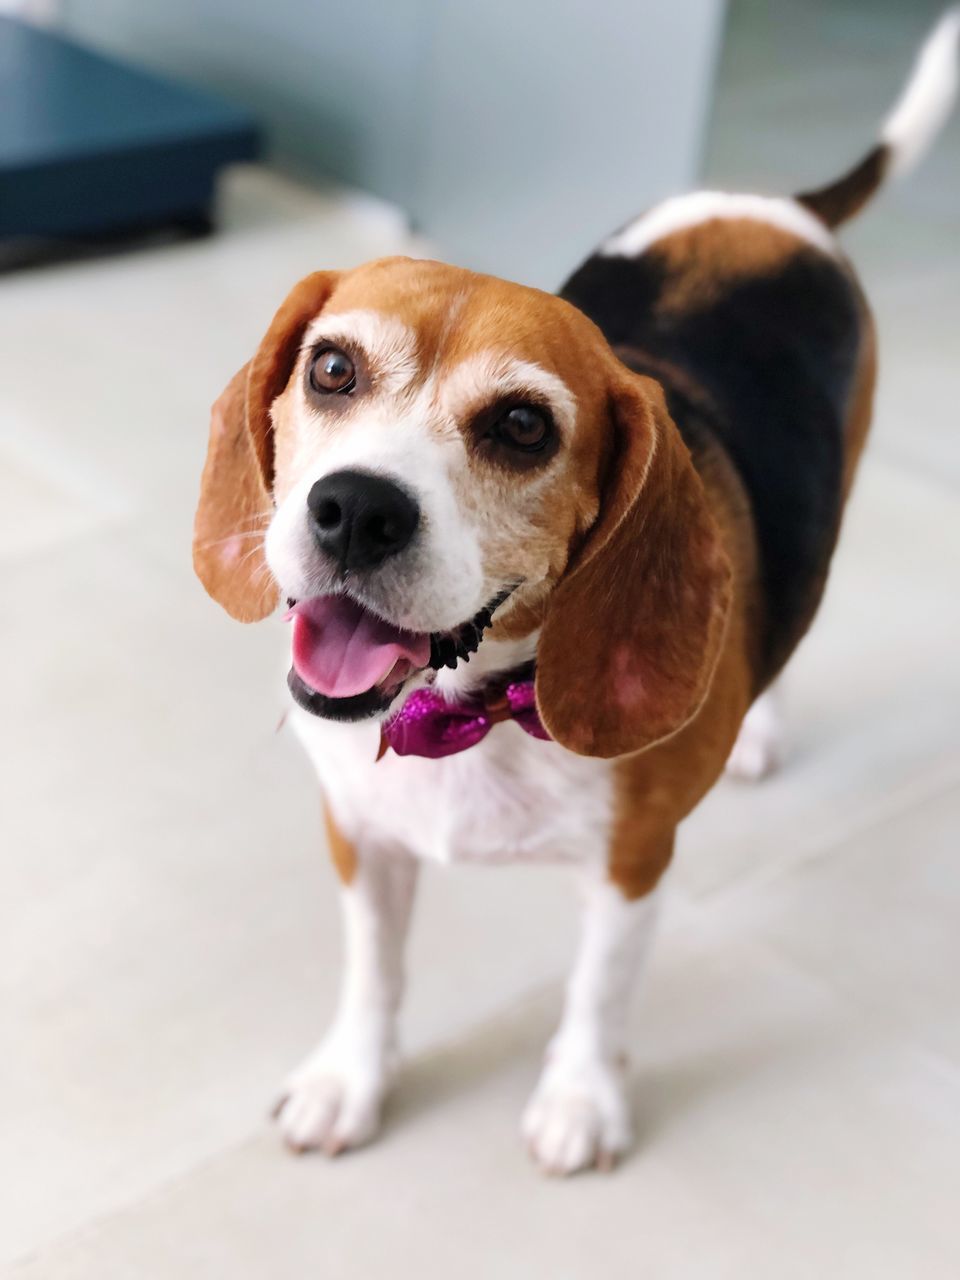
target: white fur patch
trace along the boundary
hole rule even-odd
[[[762,222],[785,231],[831,255],[838,253],[837,243],[827,227],[815,216],[792,199],[710,191],[701,191],[667,199],[606,240],[597,251],[604,256],[637,257],[659,241],[675,233],[714,219],[734,220],[745,219]]]
[[[468,697],[494,674],[518,669],[534,660],[540,630],[536,630],[529,635],[516,640],[498,641],[487,638],[467,664],[461,661],[455,669],[444,668],[437,672],[435,682],[436,689],[452,700]],[[498,620],[509,613],[510,605],[506,602],[495,615]]]
[[[958,51],[960,44],[960,7],[953,7],[945,12],[919,51],[912,73],[900,97],[882,126],[880,138],[891,150],[889,174],[895,177],[905,175],[921,159],[946,121],[956,100],[960,78]]]
[[[561,434],[568,434],[574,427],[578,402],[565,381],[535,363],[495,352],[485,352],[468,358],[452,369],[439,384],[438,393],[444,407],[452,416],[459,417],[472,408],[477,408],[503,396],[533,394],[542,397],[552,411]]]
[[[308,752],[346,838],[361,847],[391,842],[420,858],[439,863],[557,862],[603,868],[607,853],[614,800],[612,763],[574,755],[555,743],[535,739],[511,722],[496,725],[484,740],[464,752],[439,759],[397,756],[389,751],[377,762],[380,730],[378,723],[334,724],[293,707],[289,722]],[[482,656],[501,669],[516,653],[486,639],[468,669]]]

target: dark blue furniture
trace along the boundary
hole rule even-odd
[[[0,237],[67,237],[114,232],[167,223],[201,230],[210,220],[216,172],[225,164],[255,158],[259,149],[255,122],[242,111],[204,93],[169,81],[91,51],[46,30],[0,16]]]

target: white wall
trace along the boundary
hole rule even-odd
[[[457,261],[552,288],[597,238],[656,198],[691,184],[696,176],[723,13],[723,0],[460,0],[351,0],[349,6],[326,0],[166,0],[64,0],[67,27],[81,37],[222,91],[255,109],[267,125],[279,156],[392,198]]]

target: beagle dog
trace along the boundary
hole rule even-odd
[[[583,886],[584,924],[560,1025],[521,1124],[530,1155],[548,1173],[610,1166],[631,1143],[626,1085],[626,1014],[679,824],[720,776],[743,726],[770,719],[762,699],[814,618],[869,422],[875,375],[874,325],[855,276],[832,234],[883,182],[916,161],[946,117],[955,86],[960,10],[950,11],[933,33],[875,148],[843,179],[792,199],[702,192],[668,200],[608,238],[555,296],[437,262],[395,258],[306,276],[281,304],[256,352],[215,403],[196,526],[194,565],[206,589],[234,618],[251,623],[284,607],[291,638],[291,720],[320,777],[332,858],[342,886],[347,960],[339,1006],[327,1036],[289,1080],[276,1114],[289,1147],[339,1153],[373,1137],[396,1061],[403,950],[419,862],[565,861]]]

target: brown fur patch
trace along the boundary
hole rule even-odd
[[[608,858],[608,873],[627,898],[634,899],[651,892],[671,860],[677,826],[720,777],[741,722],[753,696],[753,665],[750,658],[757,605],[757,566],[751,521],[739,481],[722,452],[718,450],[699,461],[710,506],[735,569],[733,595],[722,647],[706,699],[694,717],[674,735],[642,752],[618,760],[615,766],[615,817]]]
[[[612,374],[611,413],[619,439],[598,521],[550,598],[538,649],[537,694],[541,715],[551,735],[570,749],[586,755],[612,757],[640,750],[674,733],[694,715],[706,695],[721,646],[730,600],[730,564],[689,454],[667,412],[658,384],[623,370]]]
[[[270,414],[272,403],[286,385],[296,361],[300,339],[308,322],[322,307],[337,277],[332,273],[317,272],[298,283],[276,313],[254,356],[234,377],[213,406],[208,447],[194,529],[193,555],[195,570],[209,594],[239,621],[257,621],[268,615],[277,605],[279,594],[263,558],[262,539],[251,536],[250,530],[264,531],[273,507],[274,443]]]
[[[668,271],[674,271],[658,300],[658,309],[667,315],[672,312],[688,313],[707,308],[739,282],[778,273],[805,242],[790,232],[769,223],[747,218],[714,218],[674,232],[653,245],[648,252],[664,260]]]
[[[824,187],[796,196],[797,202],[809,209],[829,227],[835,227],[851,218],[864,207],[881,186],[889,166],[891,156],[890,147],[881,143],[872,148],[857,165],[839,179]]]
[[[354,845],[345,838],[336,823],[327,804],[324,804],[324,820],[331,860],[343,886],[349,886],[355,877],[357,868],[357,855]]]
[[[256,455],[246,420],[246,395],[248,366],[244,366],[233,378],[212,407],[208,451],[201,482],[201,496],[195,519],[193,546],[194,569],[209,594],[240,621],[255,621],[265,616],[276,606],[277,591],[262,557],[262,541],[272,510],[272,499]]]

